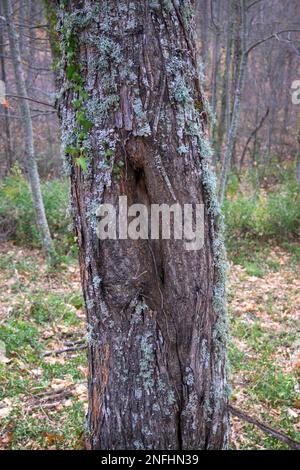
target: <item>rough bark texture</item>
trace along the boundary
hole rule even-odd
[[[74,221],[80,249],[81,275],[87,313],[89,349],[89,410],[88,414],[89,446],[94,449],[223,449],[227,447],[228,431],[226,365],[226,322],[224,280],[226,266],[221,235],[218,228],[221,219],[215,194],[216,183],[209,164],[212,152],[205,134],[205,109],[197,68],[193,39],[192,5],[188,2],[166,1],[73,1],[58,10],[58,27],[62,48],[60,110],[63,128],[62,138],[71,177]],[[118,195],[128,195],[128,204],[137,203],[205,203],[205,247],[198,251],[186,252],[182,241],[166,240],[114,240],[100,241],[97,237],[95,211],[101,202],[118,204]],[[87,172],[77,165],[73,150],[78,143],[78,111],[73,107],[81,92],[85,101],[80,108],[93,126],[80,144],[87,164]],[[72,81],[73,65],[68,79],[70,50],[76,41],[76,63],[80,64],[86,95]],[[117,171],[119,162],[125,163],[123,169]]]

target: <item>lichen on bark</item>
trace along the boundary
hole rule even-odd
[[[225,260],[221,227],[222,219],[216,196],[215,179],[210,166],[211,151],[207,137],[206,110],[193,39],[192,2],[164,1],[109,1],[99,2],[71,0],[58,10],[58,32],[60,37],[62,56],[61,92],[59,96],[59,111],[62,119],[63,143],[70,170],[75,227],[80,250],[81,275],[87,313],[89,354],[89,447],[97,449],[219,449],[226,448],[228,440],[226,349]],[[128,196],[128,203],[158,204],[187,203],[203,203],[205,207],[204,248],[194,253],[186,251],[182,242],[175,240],[98,240],[95,229],[97,205],[106,202],[116,204],[120,194]],[[78,164],[78,143],[86,161],[86,168]]]

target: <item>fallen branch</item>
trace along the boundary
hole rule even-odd
[[[64,398],[64,397],[72,395],[72,390],[75,386],[70,386],[66,388],[61,388],[56,390],[52,390],[44,392],[34,395],[34,402],[41,401],[46,401],[55,399],[60,398]]]
[[[64,344],[66,347],[70,347],[81,344],[85,342],[85,339],[79,339],[81,340],[69,341],[65,341]]]
[[[44,102],[39,100],[34,99],[29,97],[10,94],[5,96],[7,96],[7,98],[23,99],[26,100],[39,104],[46,106],[51,107],[53,108],[54,106],[53,104]]]
[[[274,429],[268,426],[253,418],[239,410],[229,405],[229,412],[240,419],[254,425],[260,429],[264,432],[271,435],[271,436],[288,445],[292,449],[296,450],[300,450],[300,442],[295,441],[285,434]]]
[[[28,410],[43,409],[50,409],[57,408],[60,404],[61,406],[61,401],[55,401],[57,402],[49,403],[40,403],[33,405],[28,408]]]
[[[42,392],[33,396],[31,402],[27,406],[27,410],[33,410],[42,407],[47,408],[51,408],[55,407],[59,404],[65,399],[69,398],[73,395],[73,391],[74,385],[64,388],[60,388],[56,390],[51,390]]]
[[[65,391],[66,389],[66,387],[65,387],[61,387],[61,388],[54,390],[48,390],[40,392],[36,394],[33,394],[33,397],[37,398],[41,398],[42,397],[56,395],[61,393]],[[69,387],[67,387],[67,388],[71,388]]]
[[[41,356],[44,357],[52,355],[57,355],[61,354],[65,352],[74,351],[84,349],[86,349],[87,346],[84,344],[85,345],[74,346],[68,347],[61,349],[51,351],[47,351]]]

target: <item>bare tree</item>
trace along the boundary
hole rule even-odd
[[[6,172],[9,172],[13,164],[13,144],[11,132],[11,126],[9,109],[5,105],[4,110],[5,132],[5,143],[6,165]],[[0,60],[1,80],[6,84],[6,69],[4,55],[4,36],[3,31],[0,27]],[[3,6],[0,2],[0,16],[3,16]]]
[[[17,88],[18,93],[20,97],[20,110],[22,118],[22,123],[24,131],[25,141],[26,164],[28,171],[31,190],[33,203],[36,216],[36,220],[39,230],[43,247],[49,257],[54,257],[54,251],[43,202],[37,165],[35,157],[34,141],[31,114],[29,105],[27,92],[22,64],[18,35],[14,24],[12,6],[10,0],[3,0],[5,19],[7,25],[10,48],[10,53],[12,58]]]
[[[240,0],[241,22],[241,50],[242,52],[234,98],[233,110],[229,129],[227,135],[226,144],[226,148],[223,160],[219,186],[219,198],[220,204],[223,204],[228,175],[232,158],[234,146],[240,115],[241,101],[242,93],[246,71],[249,51],[248,53],[246,46],[247,36],[246,11],[246,7],[245,0]]]

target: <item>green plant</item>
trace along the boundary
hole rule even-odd
[[[0,217],[8,231],[7,236],[19,243],[32,247],[41,247],[39,233],[35,221],[34,212],[30,190],[28,183],[23,176],[19,168],[15,167],[10,175],[3,179],[0,185]],[[69,184],[65,179],[58,180],[50,180],[42,182],[42,190],[46,213],[51,233],[54,239],[57,251],[62,254],[76,252],[74,238],[69,228],[71,221],[67,211],[69,196]]]
[[[38,339],[38,331],[36,327],[30,323],[26,321],[19,319],[15,319],[13,318],[8,320],[1,326],[0,335],[0,340],[5,344],[7,353],[9,354],[14,353],[17,351],[25,351],[29,348],[34,349],[39,348]]]
[[[292,238],[299,238],[300,216],[300,185],[294,179],[286,175],[281,183],[269,188],[267,192],[264,190],[249,190],[245,191],[239,190],[235,192],[230,191],[224,204],[224,209],[226,229],[226,236],[229,247],[240,244],[244,239],[259,241],[267,241],[271,240],[282,241]]]

